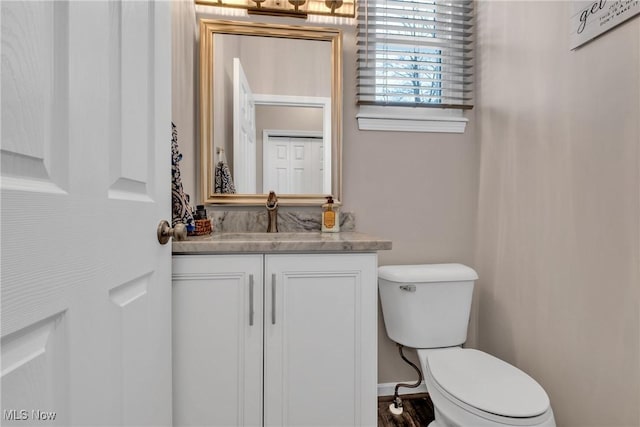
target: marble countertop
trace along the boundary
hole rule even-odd
[[[232,253],[313,252],[372,252],[382,250],[390,250],[392,246],[392,241],[357,232],[347,231],[336,233],[306,232],[287,232],[275,233],[253,232],[219,232],[206,236],[191,236],[183,241],[173,240],[172,245],[173,254],[219,253]]]

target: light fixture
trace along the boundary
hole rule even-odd
[[[355,4],[356,0],[195,0],[196,4],[215,6],[240,8],[247,9],[249,14],[257,14],[279,16],[284,16],[306,18],[308,14],[333,16],[354,18],[356,8]]]

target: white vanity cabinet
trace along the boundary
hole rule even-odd
[[[377,284],[377,253],[296,254],[233,255],[176,255],[173,259],[173,297],[174,425],[241,426],[373,426],[377,424]]]

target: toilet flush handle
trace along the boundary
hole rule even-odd
[[[416,286],[414,285],[401,285],[400,288],[401,290],[411,292],[415,292],[416,290]]]

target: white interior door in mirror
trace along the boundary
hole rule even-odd
[[[267,193],[272,190],[277,193],[288,194],[317,194],[322,192],[323,182],[323,140],[321,134],[317,137],[275,136],[269,135],[263,138],[265,147],[264,166],[264,186],[263,191]]]
[[[233,65],[234,74],[233,83],[233,92],[234,116],[233,133],[234,137],[233,150],[233,173],[237,193],[256,193],[256,120],[254,96],[239,58],[233,58]]]

